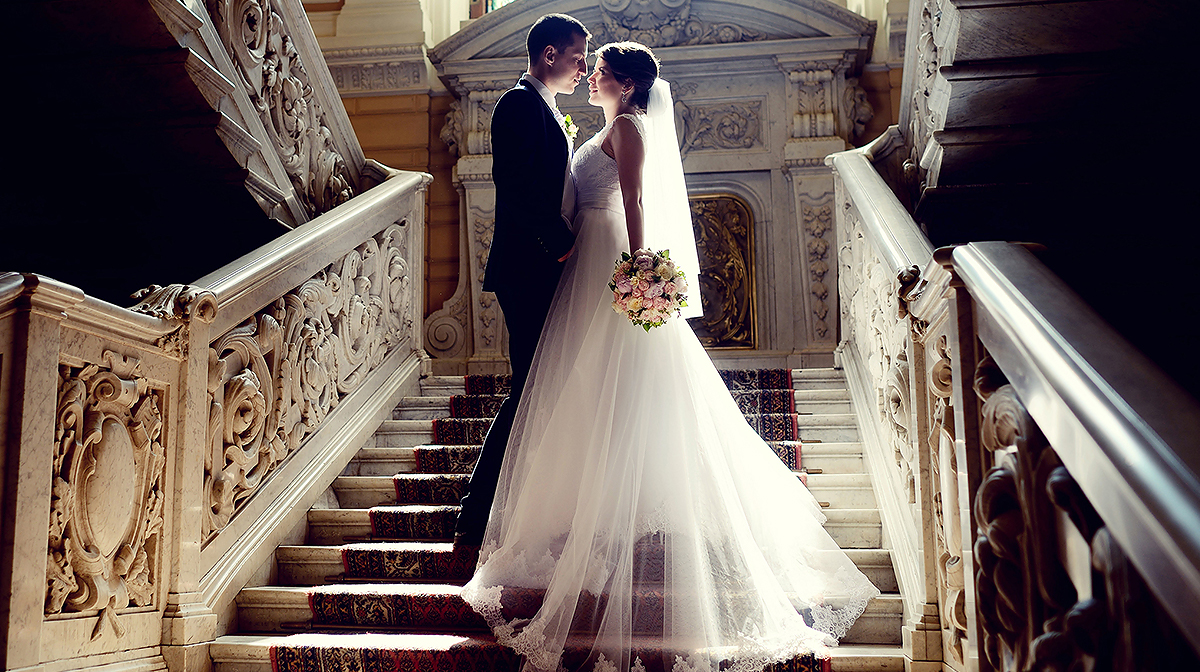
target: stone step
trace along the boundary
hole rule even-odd
[[[449,397],[466,393],[464,376],[426,376],[420,380],[420,392],[421,396]]]
[[[880,514],[877,509],[824,508],[827,519],[824,527],[838,546],[844,549],[878,549],[882,547],[882,530]]]
[[[857,424],[846,422],[845,418],[855,418],[852,414],[797,416],[797,421],[800,441],[804,442],[839,443],[856,443],[860,441]]]
[[[307,633],[290,635],[228,635],[217,638],[208,649],[216,672],[272,672],[273,668],[270,651],[273,645],[328,646],[342,648],[371,648],[393,650],[405,650],[420,649],[430,651],[445,652],[454,647],[485,646],[498,647],[490,638],[471,639],[456,635],[333,633]],[[904,655],[901,646],[848,644],[830,649],[831,669],[835,672],[901,672],[904,668]],[[476,672],[488,672],[483,669],[458,666],[452,669],[472,669]],[[514,672],[517,668],[515,664],[511,668]]]
[[[869,476],[865,473],[857,474],[823,473],[810,473],[807,478],[807,487],[818,501],[830,503],[831,508],[844,509],[859,509],[876,508],[877,504]]]
[[[880,549],[881,529],[878,511],[864,510],[832,510],[827,512],[828,520],[825,527],[836,542],[872,581],[883,590],[887,590],[896,584],[887,550]],[[340,581],[344,573],[342,558],[343,545],[279,546],[276,551],[276,562],[278,570],[278,582],[282,585],[317,585]],[[448,541],[388,543],[388,547],[415,549],[436,553],[450,553],[453,545]],[[369,528],[369,518],[364,511],[358,524]],[[431,580],[441,580],[434,576]]]
[[[792,373],[793,389],[800,390],[835,390],[848,389],[843,371],[832,369],[794,369]]]
[[[815,442],[802,445],[802,466],[812,472],[817,469],[822,473],[857,474],[866,472],[861,443]]]
[[[368,446],[375,447],[409,447],[431,443],[433,439],[433,421],[429,419],[423,420],[385,420],[376,431],[372,439],[368,441]]]
[[[404,397],[392,413],[392,420],[428,420],[446,417],[450,415],[450,396],[411,396]]]
[[[295,632],[312,627],[329,629],[361,627],[365,629],[405,631],[420,627],[463,634],[475,631],[486,631],[486,625],[460,600],[461,586],[449,584],[345,584],[336,586],[311,587],[303,586],[286,587],[276,586],[248,588],[241,591],[237,597],[239,633],[274,633]],[[431,608],[429,612],[445,615],[441,623],[418,625],[405,624],[403,614],[396,614],[389,618],[368,615],[362,626],[351,624],[329,626],[312,622],[314,612],[311,606],[310,593],[344,595],[382,596],[388,599],[415,600]],[[899,594],[882,594],[873,600],[842,641],[846,643],[879,644],[898,644],[903,606]]]
[[[818,416],[828,414],[846,414],[852,412],[852,406],[850,400],[830,400],[802,401],[797,399],[795,403],[795,412],[800,415],[807,416]]]
[[[379,447],[363,447],[342,472],[342,476],[389,476],[399,473],[414,472],[417,467],[414,449],[420,447],[433,448],[437,446],[387,448]],[[803,466],[808,469],[818,469],[826,473],[863,473],[865,469],[861,444],[853,442],[811,442],[803,446]]]
[[[465,493],[470,474],[425,474],[408,473],[397,475],[407,484],[415,487],[406,488],[414,494],[401,500],[397,495],[396,484],[391,476],[339,476],[334,482],[333,487],[342,508],[361,508],[397,504],[453,504],[458,502]]]
[[[389,476],[399,473],[412,472],[416,470],[416,461],[413,447],[363,447],[342,471],[342,476]]]

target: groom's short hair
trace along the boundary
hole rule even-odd
[[[552,13],[540,17],[529,30],[527,37],[527,50],[529,59],[531,63],[540,56],[547,46],[554,46],[556,50],[563,51],[571,44],[576,35],[582,35],[586,40],[591,38],[591,34],[580,21],[568,15],[559,13]]]

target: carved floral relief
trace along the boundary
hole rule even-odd
[[[599,0],[604,24],[595,29],[594,43],[599,44],[617,41],[632,40],[654,48],[669,46],[704,44],[718,44],[762,40],[767,39],[767,34],[727,22],[714,22],[704,21],[691,14],[691,0]]]
[[[357,389],[389,353],[410,339],[413,327],[411,279],[409,271],[406,226],[403,221],[384,230],[212,343],[209,352],[209,444],[205,459],[205,491],[208,495],[204,534],[206,539],[227,525],[242,503],[259,488],[269,474],[313,433],[346,395]]]
[[[693,150],[731,150],[748,149],[762,146],[762,101],[698,104],[689,105],[677,99],[674,104],[681,155],[685,156]]]
[[[125,634],[118,613],[125,609],[155,605],[165,496],[162,489],[166,459],[162,441],[164,391],[154,388],[140,373],[140,361],[106,350],[103,365],[61,366],[56,418],[45,608],[46,616],[97,611],[101,614],[92,634],[93,640],[110,630],[119,637]]]
[[[325,122],[325,113],[313,92],[307,72],[282,19],[273,8],[272,0],[208,0],[211,12],[226,48],[239,71],[243,85],[250,97],[299,198],[310,216],[321,214],[353,197],[353,186],[343,159],[334,145],[332,135]]]

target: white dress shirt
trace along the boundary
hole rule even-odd
[[[573,140],[566,132],[565,118],[557,108],[554,94],[537,78],[527,72],[522,75],[521,80],[526,82],[530,85],[539,93],[559,124],[567,141],[569,156],[566,168],[561,213],[569,228],[573,230],[573,220],[575,212],[575,188],[570,169],[570,158],[573,154]]]

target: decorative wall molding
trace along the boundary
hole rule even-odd
[[[323,50],[323,54],[339,93],[344,96],[385,95],[429,92],[428,72],[423,45],[398,45],[396,46],[349,48]]]
[[[690,104],[677,99],[674,103],[677,129],[677,133],[680,137],[680,152],[685,158],[690,152],[709,150],[746,150],[763,146],[763,100],[728,102],[712,102],[696,101]]]
[[[603,21],[602,25],[593,29],[596,44],[604,44],[609,42],[632,40],[654,48],[686,45],[719,44],[764,40],[769,38],[767,33],[743,27],[733,22],[717,22],[705,21],[691,14],[692,0],[640,0],[634,3],[627,0],[599,0]]]
[[[165,423],[163,391],[154,387],[141,375],[139,359],[104,351],[104,365],[60,366],[46,578],[45,615],[100,614],[92,633],[93,641],[110,632],[120,639],[126,633],[118,614],[129,608],[158,606],[161,581],[160,551],[163,544],[164,480],[166,456],[160,437]]]
[[[407,222],[402,220],[374,236],[211,344],[209,359],[209,447],[205,463],[206,514],[203,535],[206,541],[226,526],[234,514],[274,470],[312,434],[344,396],[356,389],[390,352],[406,343],[413,333],[412,301]]]

